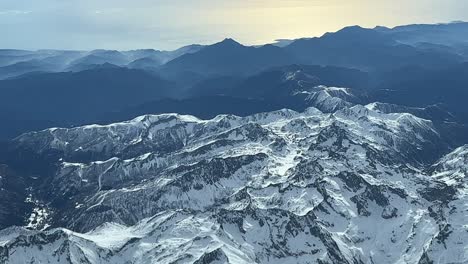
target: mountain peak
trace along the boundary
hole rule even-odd
[[[366,44],[372,43],[376,43],[380,44],[385,43],[390,44],[394,42],[391,38],[387,36],[379,30],[376,29],[364,28],[360,26],[350,26],[342,29],[336,32],[332,33],[328,33],[324,35],[321,39],[328,39],[328,41],[337,42],[348,42],[350,41],[368,43]]]
[[[219,45],[224,46],[243,46],[243,45],[231,38],[225,38],[224,40],[213,45],[221,46]]]
[[[382,31],[387,31],[391,30],[390,28],[383,26],[377,26],[373,28],[375,29],[373,30],[384,32]]]
[[[95,67],[98,68],[122,68],[117,65],[107,62],[106,62],[102,64],[99,64]]]
[[[342,29],[336,32],[338,34],[359,34],[359,33],[363,34],[373,32],[371,33],[376,32],[374,29],[364,28],[360,26],[356,25],[355,26],[351,26],[345,27]]]

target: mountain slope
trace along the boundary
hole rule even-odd
[[[39,122],[37,129],[43,129],[52,124],[64,126],[94,122],[98,121],[106,113],[119,110],[146,102],[171,96],[175,89],[173,84],[156,76],[140,70],[132,70],[116,67],[98,67],[94,69],[77,73],[56,73],[33,75],[17,79],[0,81],[0,107],[3,111],[0,116],[5,126],[5,132],[12,131],[21,131],[22,128],[30,126],[30,122]]]
[[[279,66],[291,64],[293,60],[283,49],[271,45],[267,45],[256,48],[244,46],[231,39],[225,39],[224,41],[205,47],[198,52],[181,56],[169,62],[161,68],[161,72],[166,75],[172,76],[184,72],[191,72],[206,76],[215,75],[242,75],[251,74],[275,66]]]
[[[353,27],[347,27],[334,33],[328,33],[319,38],[299,39],[284,48],[288,52],[293,55],[303,64],[338,66],[359,69],[366,71],[376,71],[394,69],[409,65],[418,65],[433,68],[439,68],[463,61],[462,57],[449,51],[427,50],[399,43],[389,35],[374,29],[368,29],[355,26]]]
[[[423,107],[436,104],[442,104],[453,114],[467,122],[468,118],[468,111],[464,104],[465,98],[468,98],[468,89],[466,89],[468,82],[468,63],[463,63],[450,66],[440,70],[432,70],[420,67],[407,67],[393,71],[391,71],[379,76],[380,83],[370,93],[371,100],[409,106]]]
[[[210,46],[191,45],[172,52],[149,50],[118,51],[98,50],[87,52],[45,50],[38,51],[0,50],[0,78],[14,77],[0,82],[0,135],[15,136],[25,131],[40,130],[23,134],[0,145],[0,264],[40,263],[72,264],[189,263],[277,263],[362,264],[366,263],[437,264],[468,263],[468,164],[468,113],[466,109],[468,64],[459,62],[467,59],[466,22],[438,25],[410,25],[391,29],[350,27],[318,38],[280,41],[275,45],[248,47],[229,39]],[[82,125],[92,122],[108,124]]]
[[[36,220],[36,229],[40,229],[47,225],[70,228],[73,232],[61,228],[45,231],[28,231],[16,228],[4,230],[0,236],[0,257],[7,263],[30,261],[77,263],[175,263],[311,263],[418,263],[467,261],[459,244],[467,230],[462,223],[463,208],[452,209],[466,202],[463,185],[452,185],[451,177],[463,179],[464,163],[457,161],[466,152],[458,150],[436,162],[448,147],[431,122],[406,113],[382,113],[357,104],[327,115],[311,107],[304,113],[284,110],[245,117],[221,116],[208,120],[174,114],[142,116],[131,121],[104,126],[87,126],[70,129],[52,129],[24,135],[15,140],[15,147],[55,159],[57,167],[55,173],[44,175],[43,184],[36,184],[31,192],[32,198],[38,200],[35,210],[47,216]],[[443,243],[451,250],[445,254]]]

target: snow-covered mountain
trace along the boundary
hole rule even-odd
[[[34,205],[25,225],[30,228],[12,227],[0,231],[0,259],[2,263],[289,263],[468,263],[467,188],[467,145],[449,153],[449,145],[432,122],[407,113],[382,112],[374,105],[343,105],[333,113],[325,113],[312,107],[302,113],[284,110],[241,117],[222,115],[210,120],[175,114],[141,116],[130,121],[103,126],[93,125],[68,129],[58,128],[25,134],[14,141],[15,148],[52,159],[56,166],[55,173],[43,175],[39,183],[32,185],[27,200]],[[347,93],[342,89],[321,87],[320,91],[329,95]]]

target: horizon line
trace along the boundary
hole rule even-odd
[[[220,40],[213,42],[209,44],[204,44],[194,43],[180,46],[174,49],[141,48],[129,49],[108,49],[104,48],[90,49],[66,49],[68,48],[61,49],[45,48],[31,49],[27,49],[5,48],[0,47],[0,51],[9,51],[7,50],[16,51],[38,52],[40,51],[58,51],[81,52],[106,51],[129,52],[133,51],[150,50],[164,52],[171,52],[176,51],[180,49],[192,46],[209,46],[217,44],[222,42],[226,40],[232,40],[244,46],[249,47],[259,47],[267,45],[273,45],[277,44],[282,41],[289,41],[293,42],[299,40],[305,39],[320,38],[328,34],[336,33],[344,29],[354,27],[360,27],[358,28],[373,30],[379,28],[385,28],[391,30],[401,27],[412,26],[437,26],[456,24],[461,24],[468,23],[468,21],[460,20],[454,20],[449,22],[429,23],[419,23],[403,24],[391,27],[385,26],[377,25],[373,27],[364,27],[358,24],[351,25],[343,27],[335,31],[328,31],[316,36],[307,36],[296,38],[288,39],[290,38],[279,38],[272,41],[274,42],[270,42],[259,44],[244,44],[231,37],[225,37]]]

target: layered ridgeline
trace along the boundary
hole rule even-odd
[[[22,227],[9,227],[0,232],[0,261],[4,263],[313,263],[466,263],[468,185],[466,179],[468,146],[451,151],[451,144],[433,122],[408,113],[391,113],[399,107],[384,104],[354,105],[341,104],[333,113],[325,113],[311,107],[302,113],[286,110],[263,113],[245,117],[222,115],[206,120],[179,114],[147,115],[125,122],[103,126],[93,125],[68,129],[58,128],[25,134],[12,142],[14,153],[35,164],[41,158],[51,164],[33,178],[23,178],[27,193],[10,192],[24,198],[28,205],[14,210],[23,210],[26,216]],[[319,93],[323,95],[348,95],[344,89],[321,87]]]
[[[131,119],[144,114],[156,114],[172,112],[194,115],[202,119],[211,118],[220,114],[232,114],[244,116],[286,108],[301,112],[308,106],[289,93],[294,87],[323,85],[365,90],[366,97],[358,96],[358,102],[364,104],[376,101],[414,107],[425,107],[429,105],[441,104],[462,122],[468,125],[468,109],[464,107],[468,92],[468,23],[455,22],[447,24],[425,25],[411,25],[392,28],[377,27],[372,29],[354,26],[313,38],[305,38],[258,46],[247,46],[230,39],[209,45],[190,45],[174,51],[163,51],[144,49],[127,51],[105,50],[80,51],[41,50],[35,51],[13,50],[0,50],[0,123],[4,125],[0,131],[0,140],[9,140],[27,132],[53,127],[73,127],[96,123],[107,124]]]
[[[245,46],[230,39],[208,46],[191,45],[175,51],[138,50],[132,51],[36,51],[0,50],[0,107],[0,138],[13,139],[0,146],[0,263],[118,263],[402,263],[418,264],[441,263],[468,263],[466,242],[468,238],[467,208],[468,114],[466,108],[468,66],[467,23],[368,28],[348,27],[321,37],[284,41],[279,45]],[[54,126],[65,127],[25,133]],[[98,122],[111,125],[82,125]]]

